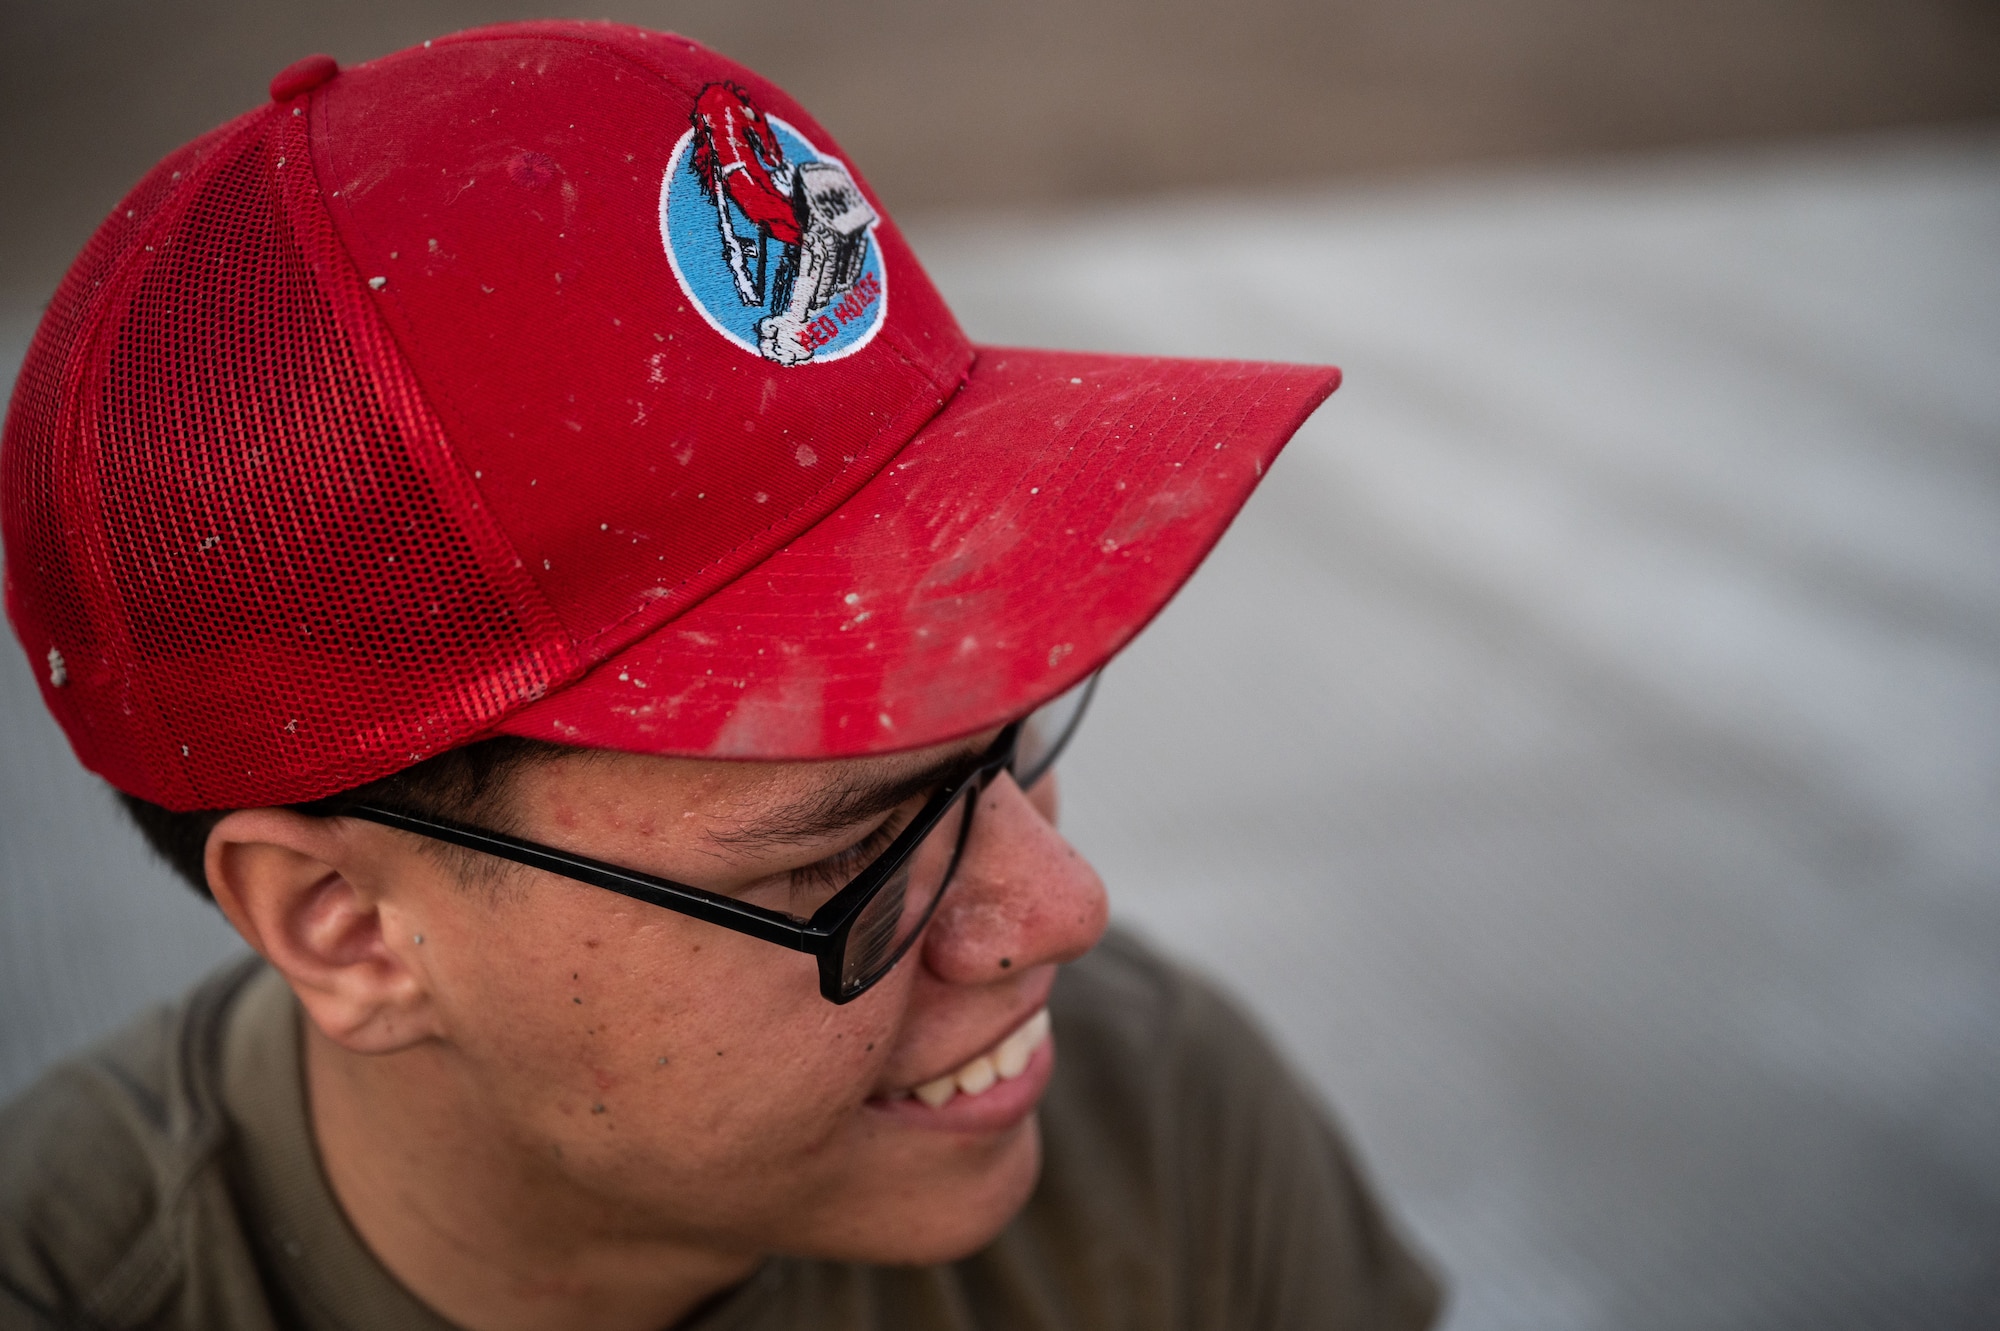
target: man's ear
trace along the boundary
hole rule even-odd
[[[229,812],[210,833],[205,852],[206,874],[217,905],[250,944],[284,975],[318,1029],[337,1044],[358,1053],[389,1053],[440,1034],[404,903],[386,900],[381,889],[385,866],[348,827],[284,809],[266,808]]]

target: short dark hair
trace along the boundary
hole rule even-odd
[[[502,735],[453,749],[347,792],[343,795],[457,821],[488,825],[505,822],[512,778],[525,763],[576,752],[568,746]],[[213,900],[206,877],[205,852],[209,835],[230,809],[176,812],[120,791],[117,798],[155,853],[202,897]],[[322,806],[316,803],[290,806],[309,815],[320,811]]]

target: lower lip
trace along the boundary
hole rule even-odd
[[[988,1133],[1006,1130],[1023,1121],[1034,1109],[1045,1090],[1054,1069],[1054,1041],[1051,1037],[1035,1049],[1020,1077],[1000,1081],[978,1096],[956,1095],[942,1107],[934,1109],[912,1095],[894,1099],[878,1098],[867,1101],[867,1108],[896,1122],[900,1126],[961,1133]]]

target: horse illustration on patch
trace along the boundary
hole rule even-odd
[[[844,163],[821,151],[792,126],[763,112],[743,89],[732,83],[710,83],[699,94],[687,130],[676,145],[662,184],[660,218],[663,242],[679,284],[709,324],[735,344],[781,366],[838,359],[864,347],[880,329],[886,311],[887,280],[873,231],[878,219]]]

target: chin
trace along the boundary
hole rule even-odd
[[[971,1171],[945,1164],[909,1181],[871,1207],[872,1216],[855,1216],[838,1251],[823,1254],[841,1260],[887,1265],[934,1265],[960,1260],[988,1246],[1027,1203],[1038,1181],[1041,1163],[1040,1138],[1037,1120],[1032,1116],[1020,1125],[1000,1150]]]

